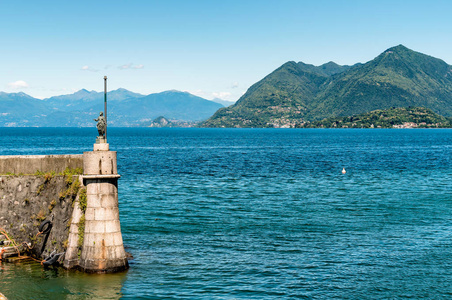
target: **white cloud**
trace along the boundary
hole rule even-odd
[[[132,65],[132,63],[128,63],[130,64],[126,64],[118,67],[120,69],[124,70],[125,69],[129,69]]]
[[[26,82],[22,80],[17,80],[19,81],[12,82],[7,84],[8,88],[13,89],[17,89],[28,88],[29,86]]]
[[[239,87],[239,83],[237,82],[233,82],[231,88],[235,88]]]
[[[143,69],[144,67],[145,66],[141,64],[135,65],[131,63],[127,64],[125,64],[118,67],[118,68],[122,70],[129,69]]]
[[[82,67],[81,70],[93,72],[97,72],[100,70],[94,69],[86,65]]]
[[[218,98],[223,99],[228,97],[232,95],[231,94],[230,92],[213,92],[212,95],[214,98]]]

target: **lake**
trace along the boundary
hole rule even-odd
[[[324,299],[452,298],[452,165],[452,129],[383,130],[336,129],[207,129],[109,128],[108,139],[111,150],[118,152],[119,198],[121,224],[126,250],[134,256],[127,272],[116,274],[90,275],[62,269],[45,270],[37,263],[10,264],[0,262],[0,291],[10,299],[283,299],[291,298]],[[0,128],[0,155],[80,154],[84,151],[91,151],[97,132],[95,128]]]

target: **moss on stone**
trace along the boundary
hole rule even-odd
[[[67,167],[63,172],[62,175],[66,176],[81,175],[83,174],[83,169],[81,168],[71,169]]]
[[[69,175],[65,176],[66,189],[60,192],[59,195],[59,199],[62,200],[67,197],[69,197],[74,201],[79,191],[81,185],[79,180],[78,179],[73,180],[73,175]]]
[[[71,216],[68,220],[67,224],[66,225],[66,229],[69,229],[72,223],[72,218]]]
[[[79,223],[78,224],[78,246],[80,249],[83,245],[85,229],[85,215],[83,214],[80,219]]]
[[[46,184],[50,182],[51,180],[55,175],[55,171],[50,171],[52,172],[48,172],[44,174],[44,179],[45,179],[44,183]]]
[[[57,203],[55,199],[53,199],[49,205],[48,207],[49,211],[49,213],[51,213],[53,209],[56,205],[56,203]]]
[[[82,188],[81,190],[80,188],[79,199],[79,206],[83,213],[84,214],[85,214],[87,206],[87,195],[86,188]]]
[[[69,244],[68,239],[67,239],[63,241],[62,245],[65,250],[68,248],[68,242]]]
[[[40,222],[44,221],[46,218],[46,217],[45,213],[43,209],[41,209],[36,217],[36,220]]]
[[[37,195],[39,196],[44,189],[45,187],[45,183],[44,183],[39,186],[37,191],[36,192]]]
[[[32,174],[26,174],[22,172],[18,174],[17,174],[10,172],[4,173],[0,173],[0,175],[5,176],[31,176],[29,175],[41,176],[45,178],[48,177],[52,178],[56,176],[62,176],[77,175],[81,175],[83,174],[83,170],[82,168],[78,168],[72,169],[67,167],[63,172],[61,172],[57,173],[57,172],[53,170],[46,172],[39,170]]]

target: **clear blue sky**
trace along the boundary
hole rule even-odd
[[[350,64],[369,61],[388,48],[401,43],[411,49],[442,59],[452,65],[452,1],[385,0],[371,1],[311,0],[249,1],[245,0],[173,1],[130,0],[126,1],[103,0],[89,1],[0,1],[0,90],[7,92],[23,92],[39,98],[71,93],[80,89],[103,91],[103,75],[109,76],[108,89],[124,88],[144,94],[148,94],[173,89],[190,92],[209,99],[216,97],[235,101],[253,84],[287,61],[293,60],[318,65],[331,61],[341,64]]]

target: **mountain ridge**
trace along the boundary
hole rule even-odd
[[[88,127],[94,124],[93,119],[98,116],[99,112],[104,110],[104,93],[82,89],[71,94],[56,96],[40,100],[22,92],[18,93],[10,93],[0,92],[0,127],[10,126],[19,127]],[[139,126],[165,113],[166,118],[189,122],[200,121],[207,119],[217,110],[223,106],[212,101],[183,92],[173,90],[146,95],[135,93],[122,88],[107,93],[109,126]]]
[[[313,121],[336,116],[345,116],[393,107],[426,107],[441,115],[452,116],[452,66],[439,59],[411,50],[401,44],[387,49],[372,60],[363,64],[359,63],[352,66],[340,66],[332,62],[317,66],[291,61],[287,62],[250,87],[248,91],[232,106],[220,110],[200,126],[204,127],[294,127],[307,121]]]

